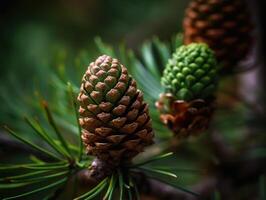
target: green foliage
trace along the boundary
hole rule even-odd
[[[195,43],[186,46],[184,45],[178,48],[169,60],[164,71],[163,76],[161,81],[167,92],[172,93],[176,98],[176,99],[189,101],[194,99],[201,98],[205,99],[213,95],[216,89],[217,81],[217,65],[216,60],[214,54],[210,48],[205,44],[199,44]]]
[[[88,52],[83,51],[76,57],[71,57],[72,62],[66,59],[65,53],[61,53],[55,61],[57,67],[49,69],[45,74],[49,84],[42,83],[40,89],[35,91],[35,98],[30,97],[32,93],[26,90],[23,95],[10,99],[5,96],[7,103],[12,107],[11,111],[13,116],[27,115],[32,117],[25,117],[26,122],[29,126],[23,129],[21,124],[11,122],[12,127],[18,126],[21,130],[19,134],[6,127],[9,132],[18,139],[42,154],[47,160],[33,158],[31,162],[16,164],[1,164],[0,171],[4,172],[0,178],[0,191],[4,191],[3,198],[11,197],[9,191],[16,189],[13,194],[14,198],[19,195],[23,198],[41,193],[47,195],[47,199],[53,197],[58,191],[62,191],[69,179],[81,170],[89,166],[92,159],[84,155],[81,137],[81,130],[78,121],[78,108],[76,100],[81,78],[89,61],[94,59]],[[198,196],[192,191],[188,190],[185,186],[194,182],[199,179],[202,172],[197,169],[200,159],[205,160],[214,157],[213,152],[209,152],[208,146],[201,146],[201,138],[196,142],[186,143],[186,157],[181,153],[177,155],[170,153],[163,154],[145,159],[139,158],[140,162],[135,162],[131,165],[116,171],[109,177],[105,179],[94,188],[81,195],[76,199],[92,199],[101,196],[107,200],[122,198],[139,199],[138,185],[132,174],[139,171],[149,177],[173,186],[185,192]],[[143,91],[145,100],[149,103],[149,111],[152,118],[156,137],[161,142],[157,145],[161,152],[170,144],[163,141],[171,138],[171,132],[161,123],[158,112],[154,104],[158,97],[164,90],[160,83],[160,77],[163,73],[164,67],[171,56],[171,52],[182,44],[182,35],[174,36],[171,43],[163,42],[156,38],[145,42],[139,51],[134,52],[126,48],[123,43],[115,49],[106,44],[99,38],[95,40],[99,55],[107,54],[117,58],[125,65],[136,80],[139,88]],[[216,119],[215,123],[219,129],[226,130],[227,135],[231,135],[232,126],[222,126],[226,122],[222,116]],[[264,156],[264,149],[248,154],[252,156]],[[43,90],[48,91],[44,98],[41,94]],[[192,152],[193,160],[187,158]],[[242,124],[244,119],[238,118]],[[195,166],[189,169],[185,166]],[[203,140],[209,140],[206,136]],[[23,97],[21,102],[19,97]]]
[[[20,141],[24,143],[39,152],[44,156],[45,160],[34,159],[32,163],[12,164],[3,164],[0,166],[0,170],[5,172],[6,176],[0,178],[0,190],[9,190],[13,188],[24,187],[26,186],[31,188],[31,191],[22,192],[19,194],[14,196],[3,198],[6,199],[12,199],[26,197],[41,192],[52,190],[53,191],[58,187],[67,182],[68,178],[90,164],[90,158],[86,157],[81,160],[83,152],[82,144],[80,141],[74,144],[69,143],[68,136],[62,133],[58,127],[53,117],[53,115],[47,103],[43,102],[43,106],[47,119],[48,123],[53,129],[55,134],[41,125],[41,123],[34,119],[26,118],[27,124],[33,129],[35,134],[40,137],[41,141],[46,143],[50,148],[46,147],[42,147],[34,143],[32,140],[20,135],[6,126],[4,127],[9,133]],[[70,95],[74,96],[70,85],[68,85]],[[72,104],[76,106],[75,100],[71,97]],[[79,126],[78,122],[76,126]],[[76,107],[73,107],[74,108],[76,111]],[[75,112],[77,116],[77,112]]]
[[[151,163],[165,159],[167,157],[172,155],[172,153],[167,153],[161,155],[152,157],[148,160],[144,161],[140,163],[136,163],[117,170],[111,175],[103,180],[96,186],[92,189],[86,193],[74,199],[76,200],[89,199],[93,199],[93,198],[102,194],[104,200],[119,199],[123,200],[124,199],[139,199],[138,186],[134,180],[134,172],[142,172],[147,176],[158,180],[164,183],[164,181],[157,177],[165,176],[174,177],[176,180],[177,176],[173,173],[163,170],[159,170],[149,166],[146,166],[146,164]],[[179,185],[173,184],[172,186],[184,192],[186,192],[192,195],[199,196],[199,195]],[[117,189],[118,194],[114,195],[114,193]]]
[[[90,160],[84,159],[80,160],[80,149],[79,144],[73,144],[77,148],[69,149],[70,143],[64,137],[60,137],[61,133],[58,129],[57,126],[51,118],[52,114],[48,113],[48,120],[51,126],[54,127],[57,136],[60,138],[58,142],[48,133],[44,129],[44,128],[35,121],[31,119],[27,119],[28,124],[34,129],[36,134],[42,138],[51,148],[52,153],[41,147],[37,146],[31,141],[19,136],[13,131],[6,126],[6,130],[22,142],[23,142],[39,151],[54,161],[47,161],[35,159],[31,163],[15,164],[1,165],[0,170],[8,174],[16,174],[14,175],[8,175],[0,178],[0,190],[9,190],[22,187],[29,187],[31,189],[12,196],[4,197],[5,200],[10,199],[22,198],[30,196],[43,191],[46,195],[51,196],[56,189],[62,187],[63,184],[66,183],[71,176],[76,174],[80,170],[86,168],[90,164]],[[145,161],[127,166],[123,169],[119,169],[110,176],[101,181],[97,186],[80,196],[75,198],[77,200],[93,199],[102,193],[107,188],[103,199],[113,200],[114,192],[118,187],[119,191],[119,198],[138,199],[139,197],[137,186],[132,175],[135,171],[141,171],[144,173],[151,172],[157,176],[164,175],[173,177],[177,177],[174,173],[161,169],[157,169],[144,165],[164,159],[172,155],[172,153],[167,153],[158,156],[152,157]],[[50,112],[46,103],[46,112]],[[193,194],[190,190],[186,191]],[[38,183],[38,187],[36,187],[36,183]],[[178,186],[179,189],[183,187]]]
[[[78,122],[78,115],[76,98],[78,91],[79,81],[62,61],[58,68],[50,72],[52,83],[52,88],[47,96],[49,101],[49,105],[40,94],[40,92],[36,92],[36,98],[28,102],[40,113],[45,113],[44,118],[39,113],[36,118],[25,117],[26,122],[37,138],[22,134],[18,134],[9,128],[5,127],[8,132],[22,142],[30,146],[49,160],[35,158],[28,163],[0,165],[0,169],[6,173],[0,179],[0,190],[19,188],[23,188],[11,196],[5,193],[3,197],[7,199],[22,198],[34,195],[40,193],[44,193],[48,199],[64,188],[69,179],[81,170],[89,166],[91,162],[91,158],[83,155],[83,145],[81,139],[81,129]],[[160,84],[160,77],[162,73],[163,67],[171,54],[172,49],[175,49],[177,44],[181,44],[181,36],[179,35],[173,39],[173,44],[162,43],[158,38],[145,42],[140,51],[140,56],[136,56],[131,50],[127,50],[125,46],[121,45],[115,51],[111,46],[104,44],[99,38],[95,38],[100,54],[108,54],[120,59],[122,63],[126,65],[128,69],[138,83],[138,87],[143,91],[145,100],[149,102],[150,106],[150,112],[153,119],[153,125],[157,133],[162,139],[170,136],[169,132],[160,122],[154,103],[159,95],[163,90]],[[164,176],[177,177],[171,170],[163,167],[156,168],[148,166],[147,164],[159,161],[173,154],[167,153],[133,164],[117,170],[111,176],[107,177],[92,189],[75,198],[78,199],[92,199],[102,195],[107,200],[116,199],[118,194],[118,199],[139,199],[138,187],[133,175],[137,170],[148,175],[151,173],[157,177]],[[75,62],[80,67],[75,69],[75,73],[80,79],[86,65],[81,61],[81,57],[76,57]],[[43,145],[37,145],[34,141],[42,141]],[[29,115],[32,113],[25,110]],[[41,103],[36,103],[36,99]]]

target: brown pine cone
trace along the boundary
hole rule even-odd
[[[88,68],[83,77],[78,100],[80,104],[79,112],[80,114],[80,124],[82,128],[82,138],[86,148],[87,154],[95,156],[99,159],[114,163],[114,162],[118,163],[122,161],[128,161],[130,160],[139,153],[143,151],[144,147],[152,144],[154,135],[151,124],[151,120],[148,111],[148,106],[143,100],[143,95],[141,91],[137,89],[136,82],[128,73],[126,67],[120,64],[118,60],[106,55],[103,55],[96,59],[96,61],[91,63]]]
[[[244,0],[192,0],[187,9],[186,12],[183,24],[184,32],[184,43],[187,44],[195,42],[203,42],[208,44],[210,48],[214,50],[216,54],[218,62],[222,65],[224,71],[230,70],[237,65],[239,61],[243,60],[246,56],[251,48],[252,39],[251,35],[252,29],[251,18]]]

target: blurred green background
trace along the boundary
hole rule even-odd
[[[140,43],[146,39],[156,35],[163,39],[167,39],[175,33],[180,30],[182,18],[187,1],[175,0],[114,0],[60,0],[54,1],[50,0],[46,1],[20,0],[2,0],[0,3],[0,24],[1,28],[0,37],[1,40],[0,59],[1,72],[0,70],[1,85],[5,84],[4,79],[9,76],[13,76],[14,73],[23,79],[23,84],[27,84],[28,80],[32,78],[30,74],[50,61],[57,50],[63,48],[67,51],[76,52],[82,49],[89,49],[93,51],[94,45],[93,40],[95,36],[101,36],[105,42],[113,44],[119,41],[125,41],[130,48],[136,48]]]

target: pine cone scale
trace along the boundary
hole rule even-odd
[[[120,115],[124,113],[121,113],[121,107],[123,107],[124,106],[120,104],[118,106],[118,104],[111,106],[106,110],[106,107],[108,106],[101,106],[104,107],[103,111],[100,107],[101,110],[98,109],[100,108],[96,105],[90,105],[92,104],[88,105],[86,111],[90,112],[95,119],[97,119],[97,122],[99,121],[103,123],[104,123],[105,126],[108,127],[115,129],[119,129],[115,126],[111,126],[113,125],[108,123],[110,120],[107,119],[114,119],[114,117]],[[111,111],[109,110],[113,109],[112,114],[114,114],[115,115],[111,115],[110,113],[105,113],[105,111]],[[105,104],[109,102],[107,102],[102,102],[102,104]],[[130,101],[127,105],[128,106],[130,105]],[[128,88],[125,90],[128,91],[129,85]],[[126,97],[128,96],[124,96],[122,97]],[[95,124],[93,127],[96,126]],[[122,99],[121,97],[120,101]],[[87,102],[82,102],[85,103]],[[107,104],[110,105],[112,104]],[[87,92],[86,94],[88,94]],[[119,103],[119,101],[117,102]],[[120,110],[120,112],[118,111]],[[100,123],[96,123],[98,124]],[[90,126],[92,126],[91,124]],[[120,109],[119,108],[120,106]],[[125,110],[124,111],[125,113]],[[107,115],[109,116],[106,116]]]

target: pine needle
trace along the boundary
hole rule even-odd
[[[54,154],[36,145],[30,141],[25,139],[24,138],[20,136],[8,127],[6,126],[4,126],[4,129],[8,132],[13,136],[22,142],[30,146],[38,151],[43,152],[41,153],[45,154],[50,157],[58,160],[62,160],[63,159]]]
[[[118,177],[119,181],[120,195],[119,199],[122,200],[123,200],[124,187],[124,183],[123,176],[120,170],[118,170]]]
[[[171,172],[170,172],[163,170],[151,168],[144,167],[146,168],[143,167],[139,168],[153,173],[156,173],[164,175],[170,176],[174,178],[178,178],[177,175]]]
[[[94,197],[98,194],[104,189],[107,184],[109,178],[108,177],[103,180],[96,186],[88,192],[74,199],[75,200],[81,200],[86,199],[86,200],[91,198],[93,194],[93,198]]]
[[[31,195],[32,194],[45,190],[50,189],[48,188],[53,188],[65,182],[65,180],[66,182],[68,178],[66,177],[62,179],[60,179],[60,180],[50,184],[43,187],[38,188],[38,189],[33,190],[29,192],[28,192],[18,195],[11,197],[4,198],[3,200],[6,200],[15,199]]]
[[[80,124],[79,123],[79,116],[77,103],[74,97],[73,87],[72,86],[70,82],[68,82],[68,90],[70,97],[72,103],[73,109],[75,112],[76,122],[78,127],[79,139],[79,156],[78,154],[79,161],[81,160],[83,153],[83,144],[81,136],[82,133]]]
[[[64,139],[62,135],[58,129],[56,125],[51,112],[46,101],[43,101],[42,103],[43,107],[45,110],[46,115],[48,120],[50,124],[53,128],[58,138],[66,151],[69,158],[73,158],[71,156],[70,150],[65,139]]]
[[[62,150],[60,145],[57,145],[51,137],[41,126],[38,122],[30,119],[26,117],[25,118],[26,121],[29,125],[35,132],[36,133],[45,141],[57,152],[61,155],[66,156],[65,151]]]
[[[173,152],[168,152],[170,153],[161,154],[163,155],[156,156],[150,159],[136,164],[131,166],[132,168],[135,167],[141,166],[149,163],[155,162],[155,161],[163,159],[172,155],[173,155]]]

